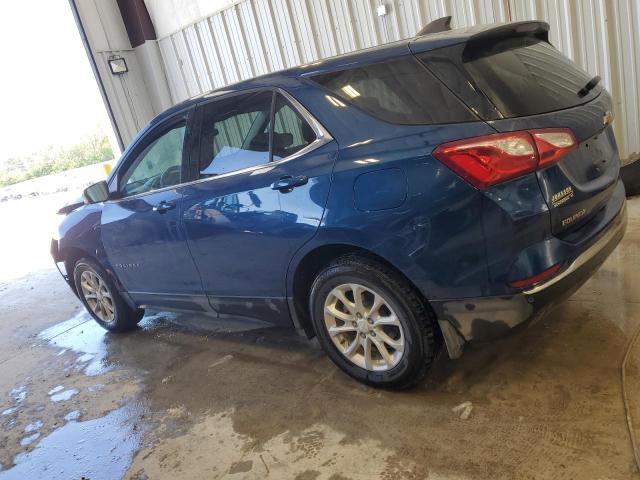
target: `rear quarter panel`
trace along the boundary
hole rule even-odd
[[[320,89],[302,88],[292,92],[318,119],[338,142],[340,149],[333,173],[331,188],[325,213],[318,234],[297,252],[288,273],[288,293],[292,292],[293,273],[297,265],[308,252],[323,245],[334,244],[349,245],[369,250],[397,267],[430,299],[457,298],[482,295],[487,285],[487,268],[481,210],[483,195],[430,155],[432,150],[441,143],[461,138],[495,133],[485,122],[429,126],[414,126],[394,125],[373,118],[350,105],[338,106],[328,98],[328,94]]]

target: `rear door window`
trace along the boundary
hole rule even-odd
[[[272,91],[264,91],[237,95],[208,103],[203,108],[202,124],[200,139],[200,176],[209,176],[223,174],[268,163],[270,155],[269,149],[270,117],[273,95]]]
[[[445,83],[470,105],[478,110],[484,119],[509,118],[539,114],[565,109],[586,103],[597,96],[603,88],[600,84],[583,96],[578,95],[592,77],[548,43],[538,39],[525,36],[505,39],[485,44],[450,47],[420,54],[419,58]],[[483,93],[499,113],[496,117],[480,100],[472,98],[479,92]]]
[[[278,94],[275,104],[274,115],[273,144],[273,160],[277,160],[288,157],[298,152],[309,145],[316,140],[316,133],[306,120],[299,114],[281,94]]]
[[[324,87],[340,98],[358,107],[374,117],[394,124],[438,124],[464,122],[477,120],[470,110],[421,64],[412,55],[400,59],[362,66],[350,69],[311,76],[310,79]]]

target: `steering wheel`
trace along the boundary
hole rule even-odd
[[[180,181],[181,166],[175,165],[170,167],[161,175],[160,182],[160,188],[162,188],[178,184]]]

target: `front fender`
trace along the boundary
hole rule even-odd
[[[125,293],[123,288],[108,259],[102,242],[101,229],[102,204],[91,204],[82,207],[68,214],[60,223],[57,231],[57,235],[52,246],[52,255],[56,264],[63,263],[66,271],[65,279],[76,295],[77,295],[73,278],[73,262],[82,257],[89,257],[98,262],[111,277],[120,292]],[[127,303],[131,303],[126,293],[124,296]]]

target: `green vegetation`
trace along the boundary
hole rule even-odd
[[[49,147],[43,151],[27,156],[8,159],[0,164],[0,188],[30,179],[47,175],[54,173],[110,160],[114,158],[107,136],[101,133],[97,133],[86,137],[80,143],[67,147]]]

